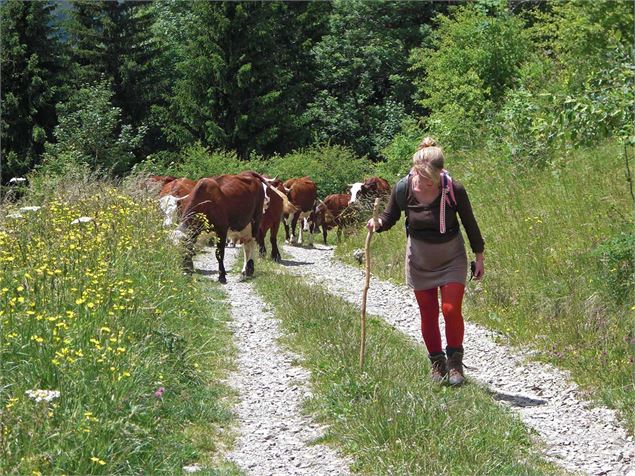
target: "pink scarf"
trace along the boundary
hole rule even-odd
[[[441,193],[440,216],[440,234],[446,234],[445,209],[446,203],[449,205],[456,204],[456,201],[453,188],[452,179],[449,174],[447,170],[443,169],[440,175],[441,177]]]

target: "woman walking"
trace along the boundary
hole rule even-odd
[[[433,139],[425,137],[412,158],[413,164],[410,173],[393,188],[389,203],[379,219],[379,226],[375,231],[382,232],[391,228],[399,219],[403,210],[406,217],[407,246],[405,264],[407,283],[414,291],[420,309],[422,334],[431,362],[431,377],[433,381],[440,382],[447,377],[450,385],[459,385],[464,382],[463,361],[464,322],[461,310],[467,274],[467,256],[459,225],[459,219],[465,230],[472,250],[475,254],[474,279],[481,279],[484,274],[484,243],[465,189],[460,183],[453,181],[445,170],[443,152]],[[445,322],[446,346],[444,353],[439,326],[439,289],[441,294],[442,310]],[[367,222],[368,229],[373,229],[373,219]]]

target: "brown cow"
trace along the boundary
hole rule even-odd
[[[257,241],[259,245],[259,251],[261,256],[266,255],[265,238],[268,231],[270,231],[271,254],[271,258],[277,262],[281,261],[281,257],[277,243],[277,235],[282,218],[284,214],[288,215],[296,212],[297,210],[290,202],[284,192],[284,187],[281,180],[276,178],[271,180],[267,179],[268,183],[267,189],[265,193],[269,198],[269,202],[263,215],[257,237]]]
[[[353,203],[356,201],[367,200],[371,200],[375,198],[381,198],[390,195],[391,189],[390,184],[385,179],[375,176],[367,179],[363,182],[361,182],[350,184],[351,190],[351,198],[349,204]]]
[[[172,181],[176,180],[176,177],[172,176],[151,175],[144,179],[140,183],[140,188],[153,193],[157,193],[161,190],[163,186]]]
[[[254,272],[253,256],[255,247],[255,238],[261,222],[265,195],[263,188],[264,178],[253,172],[243,172],[237,175],[224,175],[199,180],[191,193],[183,212],[183,220],[176,233],[176,237],[187,237],[186,246],[187,251],[184,262],[186,270],[193,271],[193,243],[204,228],[197,215],[202,214],[207,224],[218,237],[216,252],[219,268],[219,281],[226,284],[226,271],[224,265],[224,255],[227,237],[243,244],[244,256],[243,276],[252,276]]]
[[[159,194],[160,198],[160,207],[165,214],[164,226],[169,226],[176,222],[180,216],[182,211],[185,207],[184,198],[188,196],[196,184],[196,181],[185,178],[180,178],[168,182],[163,186]]]
[[[304,220],[310,216],[317,198],[317,187],[313,181],[307,176],[300,178],[293,178],[284,182],[285,190],[290,201],[298,210],[294,213],[288,215],[291,217],[291,236],[289,232],[288,220],[285,215],[285,227],[286,241],[293,244],[296,240],[295,233],[296,226],[299,219]],[[305,228],[301,222],[298,244],[302,244],[303,240],[303,232]],[[312,236],[309,232],[309,242],[312,242]]]
[[[345,219],[344,215],[351,198],[351,194],[331,194],[318,204],[312,215],[311,232],[313,232],[321,226],[323,235],[324,244],[327,245],[327,230],[331,229],[337,226],[337,242],[340,242],[342,228],[345,224]]]

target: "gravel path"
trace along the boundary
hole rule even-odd
[[[519,414],[526,425],[536,430],[544,441],[548,458],[570,471],[592,474],[635,476],[635,444],[617,420],[615,412],[603,407],[597,407],[582,399],[577,387],[566,373],[547,364],[529,361],[530,354],[495,343],[496,333],[466,321],[465,360],[468,377],[487,387],[493,398],[510,407]],[[331,293],[359,306],[361,302],[364,274],[361,270],[344,264],[333,258],[333,251],[325,246],[312,249],[285,246],[286,253],[292,257],[284,262],[289,272],[311,278],[311,282],[324,285]],[[418,311],[414,295],[410,289],[373,278],[368,295],[367,313],[382,317],[393,326],[420,343],[421,339]]]
[[[265,304],[253,290],[249,282],[239,282],[239,275],[229,272],[227,285],[223,289],[228,293],[233,321],[231,325],[238,352],[237,371],[229,378],[229,384],[238,391],[240,402],[236,409],[239,426],[239,433],[234,450],[226,456],[237,464],[246,474],[263,475],[347,475],[350,461],[340,457],[332,448],[322,445],[315,445],[310,443],[323,435],[323,429],[301,413],[301,402],[311,394],[308,386],[309,372],[294,363],[300,360],[299,356],[280,348],[277,341],[281,334],[278,323]],[[215,279],[217,266],[213,252],[197,256],[196,267]],[[225,267],[230,271],[236,259],[242,260],[242,248],[226,248]]]

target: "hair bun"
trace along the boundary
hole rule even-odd
[[[426,137],[424,138],[423,138],[418,147],[419,150],[428,147],[432,147],[437,145],[435,140],[431,137]]]

